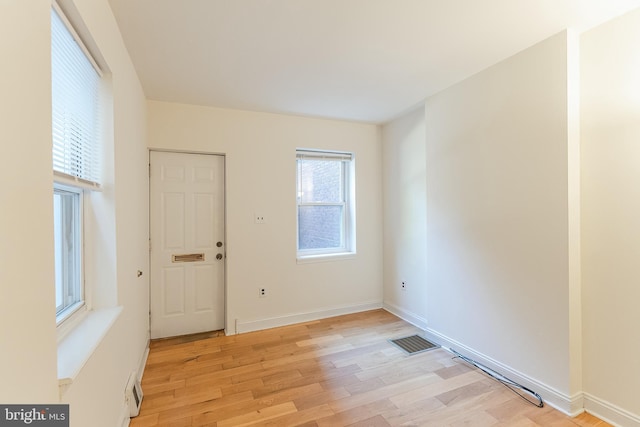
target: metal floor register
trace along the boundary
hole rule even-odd
[[[439,346],[417,335],[407,337],[393,340],[390,340],[390,342],[396,345],[409,354],[414,354],[438,348]]]

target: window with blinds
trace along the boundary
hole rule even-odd
[[[55,175],[94,187],[100,186],[100,139],[99,100],[101,75],[99,69],[64,16],[54,7],[51,11],[51,23],[52,101],[53,168]]]
[[[51,12],[51,66],[52,88],[52,145],[54,180],[53,189],[56,320],[58,325],[80,311],[85,305],[83,236],[85,232],[83,218],[83,203],[85,191],[99,189],[101,177],[100,100],[102,78],[99,68],[62,12],[54,1]]]
[[[305,150],[298,149],[296,153],[297,161],[297,182],[298,236],[297,243],[298,257],[325,255],[353,252],[354,244],[353,232],[355,227],[354,221],[353,192],[353,157],[351,153]]]

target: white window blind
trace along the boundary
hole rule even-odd
[[[52,54],[52,125],[53,147],[53,169],[56,175],[95,186],[100,184],[100,151],[99,94],[101,77],[97,68],[76,35],[54,7],[51,12]]]
[[[354,156],[350,153],[338,152],[322,151],[306,150],[298,149],[296,152],[297,159],[318,160],[324,160],[351,161]]]

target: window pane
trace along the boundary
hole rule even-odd
[[[80,193],[55,189],[53,198],[54,210],[55,279],[56,313],[59,314],[82,299],[81,287],[80,254],[80,219],[79,215]]]
[[[54,233],[55,255],[55,266],[56,312],[60,311],[64,304],[63,289],[62,285],[63,281],[62,275],[63,269],[62,267],[63,263],[63,250],[62,245],[63,241],[62,236],[63,232],[62,217],[62,197],[59,193],[54,193]]]
[[[344,201],[343,188],[343,162],[339,161],[305,160],[298,160],[298,195],[303,203],[323,202],[336,203],[340,203]]]
[[[298,212],[299,235],[298,250],[323,249],[331,249],[344,247],[343,223],[344,206],[300,206]]]

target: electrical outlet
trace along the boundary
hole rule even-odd
[[[259,297],[265,297],[267,296],[266,292],[266,288],[259,288]]]
[[[401,284],[401,288],[403,291],[407,290],[407,286],[406,281],[402,281]]]
[[[256,224],[264,224],[266,223],[266,219],[264,215],[259,213],[255,213],[254,216],[255,225]]]

